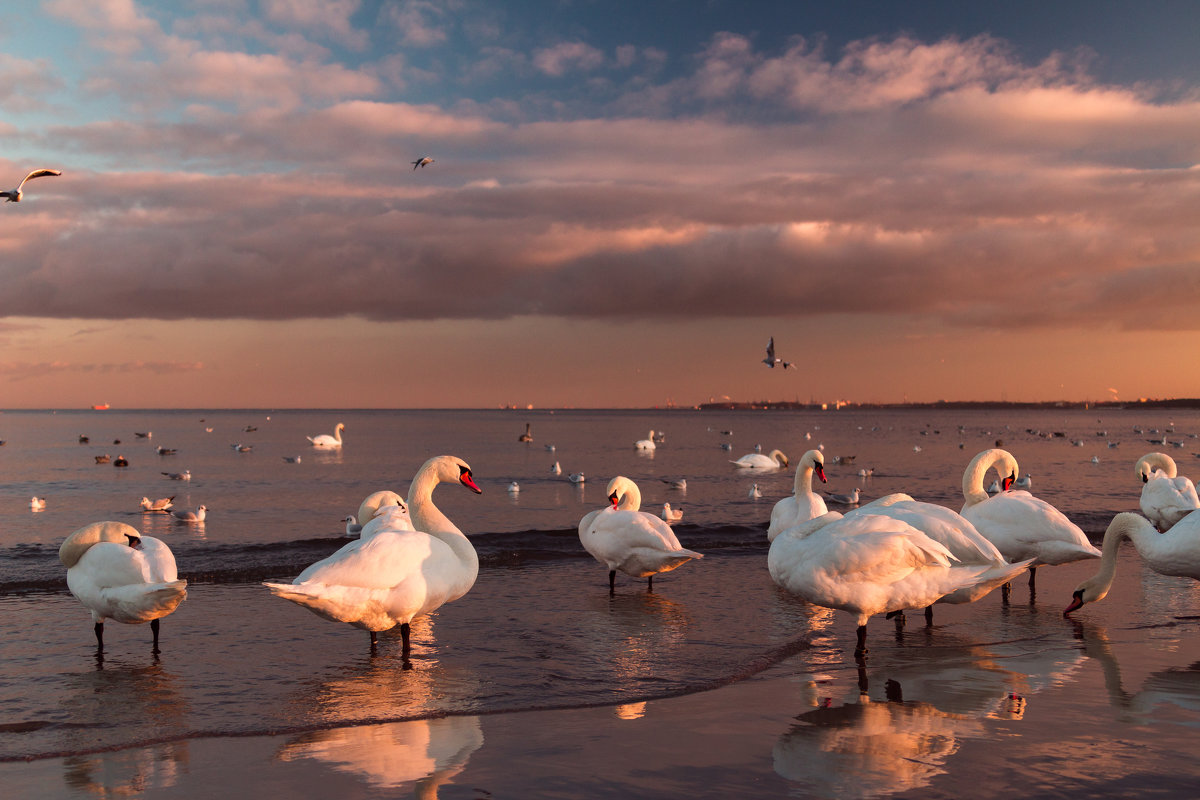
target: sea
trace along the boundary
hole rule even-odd
[[[870,621],[866,663],[856,663],[851,615],[809,605],[775,586],[768,575],[766,528],[773,504],[792,492],[794,470],[742,470],[730,462],[742,455],[779,449],[795,464],[807,449],[823,450],[831,493],[859,489],[863,502],[895,491],[960,510],[962,473],[974,454],[998,445],[1013,453],[1036,495],[1057,506],[1098,544],[1113,514],[1137,510],[1141,485],[1132,466],[1147,451],[1168,452],[1186,476],[1200,472],[1200,410],[1124,409],[558,410],[9,410],[0,418],[0,791],[22,797],[36,773],[39,797],[188,796],[187,768],[205,741],[271,741],[269,764],[304,762],[355,781],[353,796],[428,796],[431,777],[450,764],[457,779],[435,781],[435,797],[839,797],[1009,795],[1000,784],[980,788],[972,775],[1020,770],[1024,796],[1064,796],[1080,786],[1096,796],[1134,796],[1142,786],[1171,797],[1200,785],[1200,769],[1191,756],[1200,737],[1200,592],[1195,581],[1156,575],[1126,543],[1111,596],[1064,619],[1072,588],[1098,568],[1095,561],[1039,570],[1035,594],[1018,578],[1007,601],[996,592],[969,606],[937,606],[932,628],[914,611],[902,627],[881,617]],[[470,464],[482,495],[443,483],[432,497],[480,553],[480,576],[468,595],[413,623],[411,654],[402,654],[398,629],[383,633],[372,650],[367,632],[323,619],[268,592],[262,581],[287,581],[348,542],[343,521],[369,493],[388,488],[403,495],[428,457],[455,454]],[[152,654],[150,628],[109,622],[98,651],[89,614],[68,591],[57,547],[70,532],[102,519],[124,522],[170,545],[189,596],[162,624],[160,652]],[[683,546],[705,554],[653,582],[621,575],[610,595],[606,570],[581,547],[576,526],[583,515],[606,504],[605,485],[619,474],[639,484],[645,512],[659,513],[665,501],[684,515],[673,527]],[[531,742],[494,733],[532,713],[552,711],[645,721],[660,709],[703,708],[704,730],[691,717],[618,758],[617,778],[574,774]],[[764,743],[716,775],[686,743],[703,733],[754,731]],[[207,507],[206,521],[191,525],[140,509],[140,499],[172,497],[175,509]],[[417,738],[428,767],[387,772],[388,748],[411,748]],[[334,430],[345,423],[341,449],[313,449],[306,438]],[[645,760],[649,751],[673,765],[669,780]],[[634,449],[652,430],[662,439],[653,452]],[[500,764],[525,758],[521,781]],[[553,792],[537,779],[539,767],[554,775]],[[346,754],[368,748],[374,767]]]

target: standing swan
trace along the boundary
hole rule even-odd
[[[787,456],[778,449],[774,449],[767,455],[756,453],[748,454],[730,462],[739,468],[766,469],[787,468],[789,464]]]
[[[314,437],[306,437],[314,447],[329,448],[339,448],[343,445],[342,432],[345,427],[343,423],[339,422],[335,427],[334,433],[332,436],[328,434],[321,434]]]
[[[803,455],[798,464],[794,484],[794,494],[777,502],[772,510],[768,531],[768,541],[773,541],[776,536],[784,530],[798,524],[825,514],[828,509],[823,498],[812,491],[812,478],[815,473],[822,483],[827,483],[824,467],[823,454],[818,450],[809,450]]]
[[[855,614],[858,623],[856,658],[866,653],[866,622],[871,615],[926,607],[949,593],[977,585],[989,565],[954,566],[948,549],[900,519],[860,512],[844,516],[834,511],[781,532],[772,542],[768,554],[768,569],[776,584],[814,604]]]
[[[444,455],[429,459],[417,472],[409,488],[408,505],[414,530],[389,522],[409,519],[399,506],[387,508],[374,521],[364,524],[361,537],[348,543],[331,556],[308,567],[290,584],[263,583],[276,595],[305,606],[319,616],[369,631],[373,646],[379,632],[400,625],[404,654],[410,650],[410,621],[466,594],[477,580],[478,556],[465,535],[432,503],[432,492],[439,483],[458,483],[478,494],[482,492],[473,480],[470,467],[458,457]]]
[[[662,519],[640,510],[641,494],[635,483],[626,477],[617,476],[609,482],[607,489],[610,506],[601,510],[590,512],[582,518],[579,527],[580,540],[586,550],[609,569],[610,594],[615,592],[615,575],[618,570],[634,577],[647,577],[649,591],[655,574],[673,570],[689,560],[704,557],[700,553],[683,548],[672,530]]]
[[[1102,600],[1110,589],[1115,576],[1117,553],[1121,540],[1127,538],[1132,541],[1139,554],[1151,569],[1160,574],[1200,580],[1200,515],[1190,515],[1172,527],[1169,532],[1159,534],[1147,520],[1134,513],[1124,512],[1116,515],[1105,532],[1100,571],[1093,577],[1079,584],[1073,594],[1073,600],[1063,613],[1065,617],[1086,603]]]
[[[1135,466],[1135,473],[1143,483],[1140,504],[1141,511],[1158,529],[1165,532],[1182,519],[1200,506],[1200,498],[1191,480],[1178,474],[1177,467],[1173,459],[1164,453],[1152,452],[1139,459]]]
[[[60,547],[59,558],[67,568],[68,589],[91,613],[98,647],[103,649],[103,626],[105,618],[131,624],[150,622],[153,638],[153,652],[158,653],[159,619],[172,613],[186,596],[187,581],[178,579],[176,563],[168,546],[156,538],[142,537],[136,529],[123,523],[109,521],[89,524],[71,534]]]
[[[989,469],[996,467],[1006,488],[1018,473],[1017,462],[1011,454],[1001,448],[980,452],[969,464],[963,478],[964,505],[961,514],[1011,562],[1033,559],[1029,569],[1031,591],[1035,588],[1036,567],[1043,565],[1059,565],[1089,558],[1098,558],[1102,554],[1088,540],[1082,530],[1051,505],[1023,490],[1006,490],[990,498],[983,487],[983,479]]]

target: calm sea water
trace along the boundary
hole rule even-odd
[[[65,797],[106,793],[89,753],[132,752],[143,780],[167,788],[175,783],[181,746],[214,736],[288,733],[292,743],[271,758],[338,761],[337,750],[408,737],[364,722],[402,723],[457,766],[488,763],[480,720],[541,709],[638,709],[643,701],[721,688],[713,698],[783,675],[792,689],[781,709],[788,721],[756,763],[723,779],[734,792],[759,769],[771,776],[763,796],[878,796],[944,787],[972,790],[966,766],[995,758],[987,745],[1041,742],[1046,794],[1078,755],[1053,749],[1070,717],[1089,728],[1092,743],[1154,748],[1160,761],[1194,736],[1200,721],[1200,648],[1194,643],[1200,600],[1194,581],[1157,577],[1126,548],[1111,597],[1065,621],[1060,615],[1075,583],[1094,572],[1095,563],[1041,570],[1036,598],[1020,583],[1006,607],[995,594],[972,606],[945,606],[931,631],[914,615],[902,634],[884,620],[872,620],[868,669],[860,673],[852,658],[853,622],[848,615],[813,608],[777,590],[767,574],[765,528],[773,503],[792,491],[792,472],[738,472],[728,461],[755,449],[781,449],[792,458],[823,444],[833,493],[860,487],[865,500],[896,491],[959,509],[963,468],[974,454],[1000,440],[1033,478],[1033,492],[1057,505],[1097,541],[1114,513],[1137,509],[1136,458],[1157,448],[1173,455],[1186,475],[1196,473],[1200,413],[1136,410],[1037,412],[613,412],[488,411],[7,412],[0,415],[0,667],[0,762],[63,758]],[[481,553],[480,579],[468,595],[414,626],[411,669],[402,669],[397,632],[384,633],[373,655],[365,632],[328,622],[267,592],[260,581],[287,579],[344,544],[342,520],[373,490],[407,491],[408,481],[425,459],[447,452],[470,462],[483,495],[444,484],[433,497]],[[171,544],[190,597],[162,626],[162,654],[152,656],[148,627],[108,624],[103,657],[97,655],[88,614],[68,592],[56,548],[77,527],[105,518],[124,521]],[[605,483],[619,473],[640,483],[645,511],[667,502],[685,513],[676,530],[683,545],[707,555],[656,580],[654,593],[623,575],[610,598],[605,569],[582,550],[575,529],[581,515],[603,505]],[[139,499],[174,495],[176,507],[208,506],[203,526],[185,526],[139,511]],[[700,796],[696,789],[631,780],[611,785],[611,796]],[[332,431],[338,421],[347,425],[341,452],[316,452],[304,437]],[[760,712],[745,698],[722,708],[728,726]],[[632,448],[652,428],[667,438],[651,456]],[[94,462],[100,454],[125,455],[127,470]],[[1176,777],[1200,778],[1191,762],[1174,766]],[[173,482],[160,474],[188,469],[191,482]],[[1147,443],[1165,431],[1181,448]],[[46,511],[30,511],[32,495],[47,498]],[[1117,784],[1138,772],[1109,767]],[[582,486],[566,480],[573,471],[587,474]],[[517,442],[529,422],[535,441]],[[686,492],[667,484],[683,477]]]

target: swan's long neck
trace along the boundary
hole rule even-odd
[[[812,494],[812,482],[815,469],[813,464],[807,459],[801,463],[799,470],[797,470],[794,482],[794,494],[798,497],[804,496]]]
[[[999,464],[1003,464],[1008,473],[1000,477],[1005,478],[1018,473],[1018,467],[1015,458],[1005,451],[997,448],[979,453],[970,463],[964,474],[962,486],[965,501],[964,508],[972,506],[988,499],[988,495],[984,488],[983,482],[988,470]]]
[[[634,482],[630,481],[626,481],[621,483],[617,489],[620,493],[620,501],[617,508],[621,510],[627,510],[636,511],[640,510],[641,500],[640,490]]]
[[[412,521],[416,530],[444,538],[440,534],[447,534],[465,539],[465,535],[442,513],[432,501],[433,490],[442,481],[435,471],[422,469],[414,479],[409,491],[407,500]]]
[[[338,443],[342,443],[342,425],[335,426],[334,438]]]
[[[1131,540],[1143,559],[1153,561],[1153,554],[1162,538],[1146,520],[1135,514],[1126,512],[1117,515],[1107,529],[1103,540],[1100,570],[1092,577],[1078,586],[1088,594],[1094,593],[1095,597],[1086,597],[1087,601],[1094,602],[1104,598],[1110,589],[1114,580],[1119,547],[1121,540],[1127,538]]]
[[[1156,470],[1161,470],[1169,478],[1175,478],[1178,474],[1177,465],[1171,457],[1163,453],[1154,452],[1141,457],[1135,467],[1135,472],[1144,480]]]

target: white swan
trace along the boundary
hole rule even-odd
[[[480,494],[467,463],[452,455],[432,457],[419,469],[409,488],[408,505],[414,530],[402,530],[386,527],[391,519],[404,519],[401,508],[387,506],[377,519],[363,526],[363,536],[350,542],[329,557],[308,567],[290,584],[264,583],[274,594],[300,604],[325,619],[346,623],[370,632],[373,645],[379,632],[400,625],[404,653],[409,650],[410,621],[466,594],[474,584],[478,570],[478,555],[466,536],[433,504],[432,492],[439,483],[458,483]]]
[[[1140,504],[1141,511],[1159,530],[1166,531],[1200,506],[1200,498],[1191,480],[1178,474],[1176,463],[1170,456],[1159,452],[1151,452],[1139,459],[1135,466],[1135,472],[1143,483]]]
[[[174,496],[156,499],[152,501],[148,498],[144,496],[141,500],[141,508],[143,511],[156,512],[166,512],[173,505]]]
[[[5,198],[7,202],[20,202],[23,196],[22,188],[27,181],[37,178],[47,176],[60,176],[62,171],[46,168],[32,170],[21,182],[15,189],[8,191],[0,191],[0,197]]]
[[[1115,575],[1117,555],[1121,540],[1127,538],[1132,541],[1138,553],[1150,568],[1163,575],[1200,579],[1200,514],[1189,515],[1164,533],[1159,533],[1147,519],[1130,512],[1122,512],[1115,516],[1105,532],[1100,570],[1097,574],[1079,584],[1073,594],[1073,600],[1064,611],[1065,617],[1086,603],[1102,600],[1111,588]]]
[[[32,496],[30,504],[31,510],[36,511],[46,510],[46,502],[45,498],[40,498],[36,496]]]
[[[672,570],[692,559],[703,558],[702,554],[683,548],[669,526],[661,519],[640,510],[641,494],[635,482],[623,476],[617,476],[610,481],[606,489],[611,505],[602,510],[590,512],[581,519],[578,530],[581,543],[590,554],[609,569],[610,592],[615,592],[615,575],[618,570],[634,577],[647,577],[650,590],[654,575]]]
[[[787,468],[789,463],[786,455],[777,449],[773,449],[767,456],[760,453],[750,453],[730,462],[739,468],[766,469]]]
[[[989,569],[980,575],[977,582],[941,597],[938,603],[959,604],[974,602],[1017,576],[1029,566],[1029,560],[1010,564],[1002,554],[987,538],[980,534],[969,520],[952,510],[936,504],[917,501],[902,492],[882,497],[847,513],[847,517],[860,514],[872,514],[886,516],[906,522],[946,548],[959,566],[984,566]],[[926,621],[932,623],[932,606],[925,606]]]
[[[865,653],[866,622],[871,615],[927,607],[949,593],[976,585],[989,568],[985,565],[955,565],[947,548],[902,520],[880,514],[859,512],[845,516],[833,511],[780,533],[771,544],[767,559],[770,575],[778,585],[816,605],[847,611],[857,616],[857,657]]]
[[[314,437],[306,437],[314,447],[327,448],[339,448],[343,445],[342,432],[346,426],[340,422],[336,424],[333,435],[325,434],[321,434]]]
[[[402,510],[405,517],[409,516],[408,506],[405,500],[399,494],[389,490],[381,490],[368,495],[360,505],[356,517],[360,521],[360,526],[364,527],[372,521],[382,510],[390,508],[398,508]],[[408,529],[412,529],[411,522]]]
[[[1004,486],[1010,486],[1018,471],[1017,462],[1011,454],[1001,449],[990,449],[977,454],[965,471],[962,484],[965,501],[961,514],[969,520],[984,537],[991,541],[1008,561],[1015,562],[1033,559],[1029,567],[1031,589],[1035,583],[1036,567],[1043,565],[1058,565],[1101,556],[1100,551],[1090,543],[1082,530],[1051,505],[1023,490],[1006,490],[990,498],[983,488],[983,479],[989,469],[996,467]]]
[[[828,510],[823,498],[812,491],[812,479],[814,474],[825,484],[827,480],[824,469],[824,456],[819,450],[809,450],[803,455],[798,463],[794,484],[794,494],[777,502],[772,510],[768,531],[768,541],[772,541],[782,531],[795,525],[825,514]]]
[[[637,440],[634,444],[634,448],[640,450],[656,450],[655,437],[655,431],[650,429],[647,439]]]
[[[677,509],[673,509],[669,503],[665,501],[661,514],[661,518],[668,523],[681,521],[683,514],[682,510]]]
[[[176,563],[168,545],[155,538],[142,535],[131,526],[118,522],[96,522],[83,527],[68,536],[60,547],[59,556],[67,571],[68,590],[91,612],[98,646],[103,648],[103,626],[106,618],[129,624],[151,622],[154,652],[158,652],[159,620],[173,612],[186,595],[187,581],[178,579]]]

